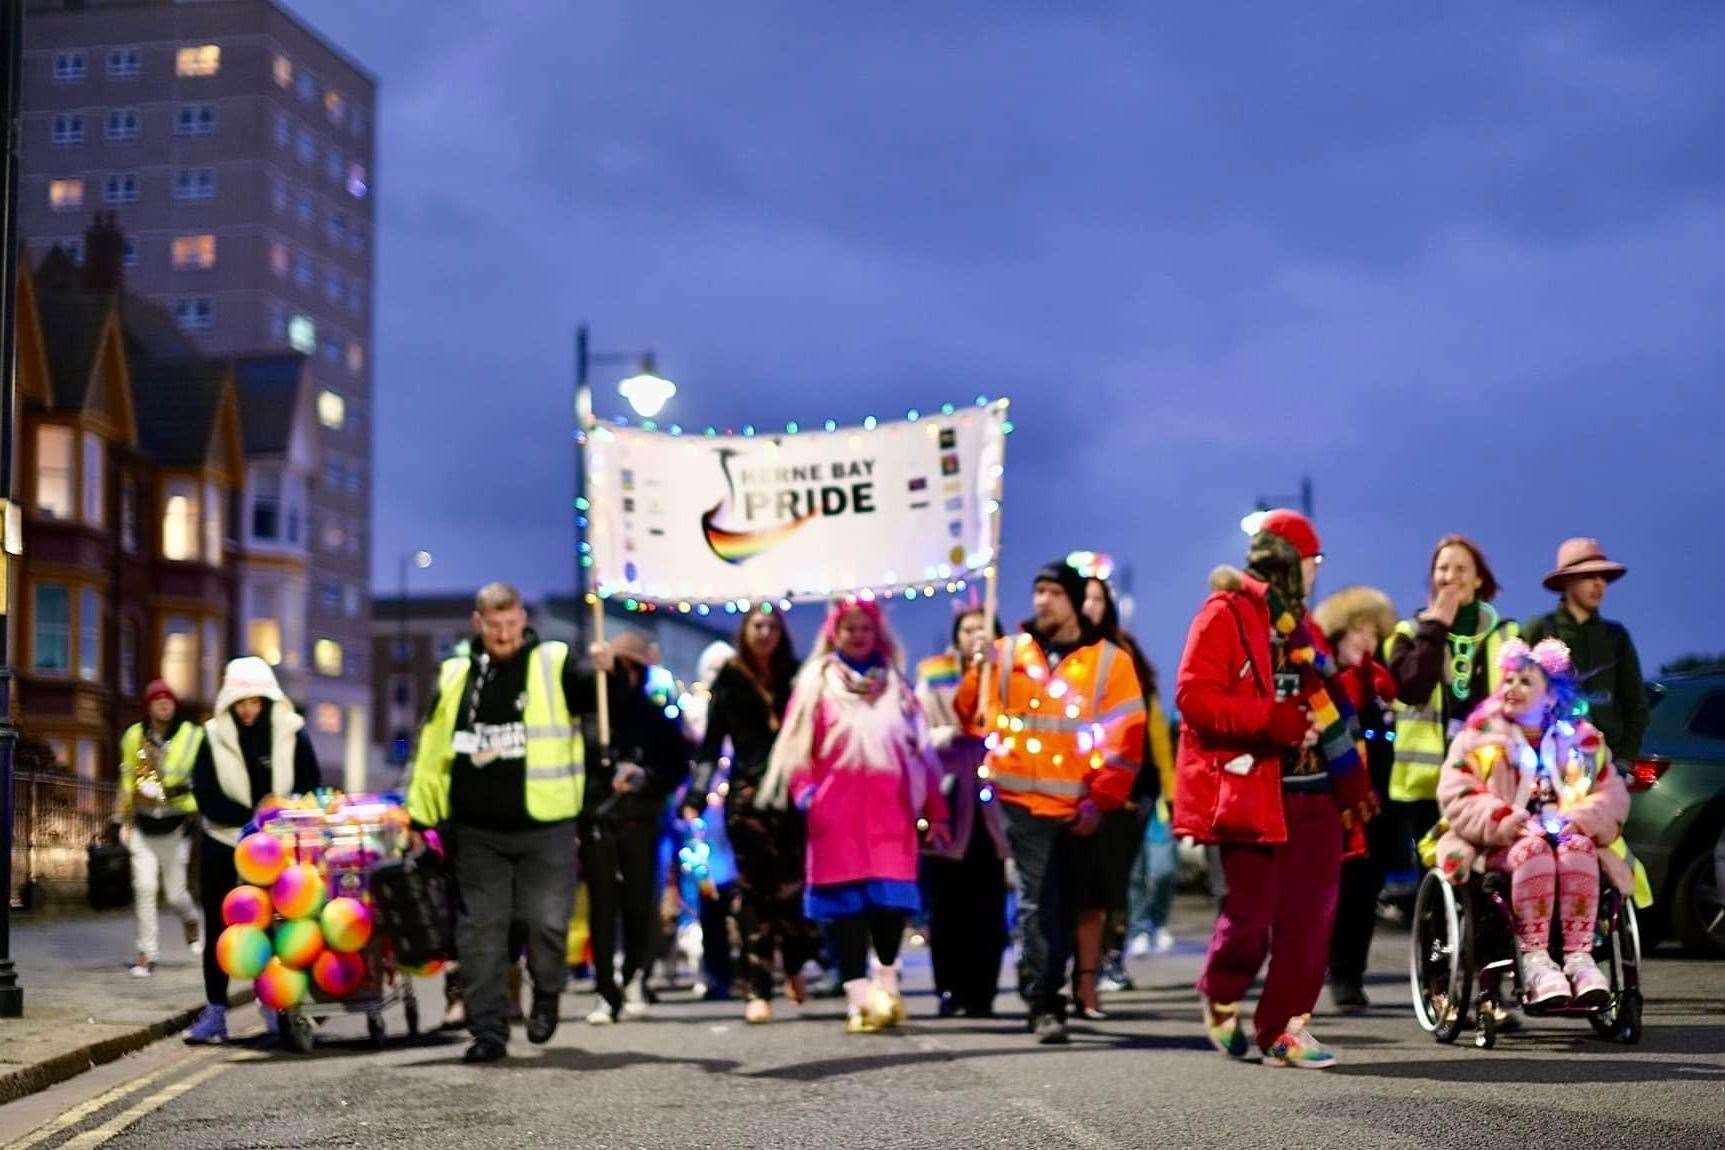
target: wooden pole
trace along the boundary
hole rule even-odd
[[[598,549],[605,539],[605,532],[592,528],[597,522],[597,504],[594,498],[595,490],[590,473],[591,451],[578,441],[578,491],[584,491],[587,504],[585,512],[577,510],[577,520],[584,514],[589,526],[584,533],[578,533],[578,541],[588,541],[595,571],[603,571]],[[590,443],[596,424],[592,411],[591,391],[586,384],[586,330],[584,324],[578,334],[578,381],[576,401],[577,419],[584,437]],[[611,738],[607,672],[595,666],[596,722],[601,766],[609,767]],[[604,602],[595,589],[595,581],[586,578],[577,546],[578,591],[591,600],[591,640],[594,645],[605,643]],[[582,604],[578,600],[572,620],[579,638],[579,611]]]
[[[596,696],[596,715],[601,761],[608,764],[611,737],[608,692],[608,673],[595,668]],[[604,606],[602,600],[594,593],[592,605],[592,632],[595,644],[603,644],[605,640]]]

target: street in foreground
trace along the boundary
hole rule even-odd
[[[673,994],[644,1021],[597,1029],[579,1023],[589,1000],[566,995],[563,1025],[548,1048],[533,1048],[517,1032],[507,1064],[477,1068],[461,1064],[462,1037],[441,1034],[371,1052],[357,1019],[332,1022],[314,1054],[299,1058],[256,1047],[195,1052],[172,1042],[0,1110],[0,1144],[24,1147],[457,1147],[1030,1146],[1423,1147],[1714,1147],[1725,1144],[1725,965],[1666,956],[1648,961],[1646,1035],[1638,1048],[1602,1043],[1583,1023],[1547,1020],[1504,1038],[1496,1051],[1438,1046],[1415,1026],[1401,970],[1406,935],[1386,934],[1375,947],[1374,1009],[1350,1019],[1319,1015],[1313,1029],[1345,1059],[1334,1071],[1308,1072],[1231,1063],[1209,1050],[1198,1028],[1192,989],[1204,919],[1183,913],[1183,944],[1171,955],[1132,964],[1142,989],[1108,997],[1109,1021],[1078,1027],[1067,1048],[1035,1047],[1017,1019],[933,1021],[924,952],[910,952],[913,1021],[897,1034],[846,1037],[838,1000],[779,1008],[779,1021],[760,1029],[743,1026],[736,1004],[697,1004]]]

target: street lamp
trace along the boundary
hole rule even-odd
[[[7,3],[4,7],[4,39],[0,46],[4,80],[0,85],[0,165],[4,165],[0,181],[0,1018],[19,1017],[23,1011],[23,988],[19,985],[10,951],[10,933],[13,826],[13,763],[18,731],[12,724],[8,600],[12,593],[13,560],[20,552],[20,540],[14,537],[20,519],[11,500],[15,403],[16,258],[18,253],[18,193],[21,94],[22,4]]]
[[[1253,510],[1240,520],[1240,530],[1249,537],[1257,534],[1267,513],[1274,507],[1296,505],[1309,520],[1314,515],[1314,485],[1310,477],[1302,477],[1298,495],[1272,498],[1260,496],[1256,502]]]

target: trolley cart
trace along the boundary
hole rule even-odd
[[[317,865],[326,877],[328,897],[355,897],[370,902],[371,877],[380,863],[401,857],[407,846],[407,827],[387,803],[352,805],[328,814],[315,810],[284,810],[262,828],[283,843],[295,863]],[[409,1038],[420,1034],[420,1017],[412,977],[398,967],[391,944],[376,928],[361,954],[365,963],[365,978],[353,994],[337,1000],[311,985],[306,1000],[279,1015],[278,1038],[283,1049],[306,1054],[313,1048],[316,1024],[333,1017],[363,1013],[371,1047],[382,1048],[386,1037],[385,1012],[398,1003],[402,1006]]]

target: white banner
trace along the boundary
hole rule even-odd
[[[591,430],[586,457],[593,586],[602,594],[631,596],[665,603],[824,598],[842,592],[888,591],[945,584],[978,572],[992,561],[1003,471],[1006,401],[908,421],[829,431],[743,436],[682,436],[602,425]]]

